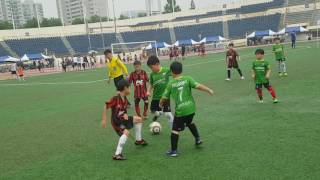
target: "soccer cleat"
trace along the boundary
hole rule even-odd
[[[143,139],[140,141],[135,141],[135,145],[139,145],[146,146],[149,144]]]
[[[144,120],[147,120],[149,118],[147,114],[144,114],[143,117]]]
[[[239,79],[244,80],[246,78],[243,76]]]
[[[166,155],[172,157],[177,157],[178,155],[177,151],[175,149],[174,151],[170,150],[167,152],[166,151]]]
[[[200,146],[202,144],[204,144],[202,143],[204,142],[199,139],[197,139],[195,143],[196,146]]]
[[[114,161],[115,160],[126,160],[126,158],[121,154],[117,155],[115,155],[112,157]]]
[[[283,75],[283,73],[279,73],[279,77],[282,77]]]
[[[289,75],[285,72],[284,74],[283,72],[283,76],[287,76]]]
[[[265,102],[262,100],[258,100],[258,104],[259,103],[261,104]]]
[[[230,78],[226,78],[225,81],[231,81],[231,79]]]
[[[274,105],[275,104],[278,103],[278,99],[276,98],[274,99],[273,100]]]
[[[154,116],[152,120],[155,121],[157,121],[158,120],[158,116]]]

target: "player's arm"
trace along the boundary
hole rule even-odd
[[[104,105],[103,109],[102,118],[101,124],[102,128],[106,128],[107,124],[107,105]]]
[[[152,93],[154,89],[153,84],[153,79],[151,75],[149,79],[148,77],[148,81],[149,83],[147,87],[147,95],[150,96],[151,95],[151,91]]]
[[[162,108],[165,102],[169,100],[170,99],[171,91],[171,86],[169,83],[165,90],[160,100],[159,107],[161,107]]]
[[[121,60],[117,60],[117,64],[120,66],[123,71],[126,77],[127,75],[128,77],[128,72],[127,68]]]
[[[214,94],[213,90],[206,86],[202,84],[198,84],[196,87],[196,89],[207,93],[212,96]]]
[[[252,71],[252,78],[255,79],[256,75],[256,73],[253,69]]]
[[[265,79],[269,79],[271,74],[271,69],[268,69],[265,76],[267,78]]]

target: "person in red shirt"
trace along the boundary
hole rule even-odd
[[[149,81],[148,75],[147,75],[146,71],[142,70],[141,67],[141,62],[139,61],[135,61],[134,63],[134,67],[135,71],[130,74],[129,79],[128,79],[130,84],[133,83],[134,85],[134,95],[135,109],[136,113],[140,118],[141,116],[140,107],[139,105],[141,100],[145,101],[144,102],[144,107],[143,118],[145,119],[147,118],[148,106],[149,102],[148,101],[147,84]]]
[[[113,97],[108,101],[105,104],[102,116],[102,120],[101,124],[102,128],[106,128],[107,122],[107,110],[111,108],[111,124],[113,128],[120,137],[118,143],[116,151],[113,157],[114,160],[126,160],[122,153],[123,148],[129,136],[129,129],[135,128],[136,139],[135,144],[145,146],[148,144],[142,137],[141,133],[142,127],[142,118],[137,116],[129,116],[127,112],[128,104],[128,100],[127,98],[130,94],[130,83],[126,80],[123,79],[118,82],[117,89],[119,91],[116,96]]]
[[[232,69],[236,69],[237,70],[239,74],[241,79],[243,80],[245,79],[239,66],[238,62],[240,58],[239,59],[239,54],[234,48],[234,44],[232,43],[231,42],[228,46],[228,52],[227,50],[226,55],[227,73],[227,77],[226,81],[231,81],[231,71]]]

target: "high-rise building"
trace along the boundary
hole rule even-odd
[[[65,25],[69,25],[72,24],[72,21],[78,18],[83,19],[86,17],[86,19],[90,19],[90,17],[97,15],[103,17],[107,17],[108,15],[108,0],[56,0],[57,4],[58,11],[58,15]]]
[[[32,0],[25,0],[22,4],[23,16],[24,14],[25,21],[31,20],[31,19],[35,18],[40,20],[41,21],[43,19],[44,15],[43,7],[42,4],[38,3],[34,3],[34,1]]]
[[[37,18],[40,20],[44,17],[44,13],[42,4],[38,3],[34,3],[34,1],[32,0],[26,0],[22,3],[21,0],[0,0],[0,20],[5,21],[7,21],[13,24],[16,28],[23,27],[26,21],[27,21],[33,18]]]

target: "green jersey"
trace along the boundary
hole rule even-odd
[[[275,53],[276,60],[283,60],[285,58],[284,51],[284,46],[281,44],[277,44],[273,45],[273,49],[272,47],[274,53]]]
[[[162,97],[162,98],[166,99],[170,99],[170,95],[172,97],[176,104],[175,109],[176,107],[175,116],[180,117],[189,115],[194,114],[196,110],[194,98],[193,98],[191,89],[197,87],[198,83],[192,78],[188,76],[181,76],[179,77],[174,79],[170,81]]]
[[[261,84],[266,83],[268,82],[268,78],[267,80],[266,77],[265,78],[267,72],[270,68],[270,66],[269,62],[265,61],[263,59],[261,60],[257,60],[253,62],[253,64],[252,68],[255,73],[255,81],[257,84]]]
[[[153,88],[154,88],[153,93],[153,100],[160,100],[166,88],[169,81],[169,77],[171,74],[170,70],[167,68],[161,67],[160,71],[156,73],[152,72],[150,75],[150,83]]]

